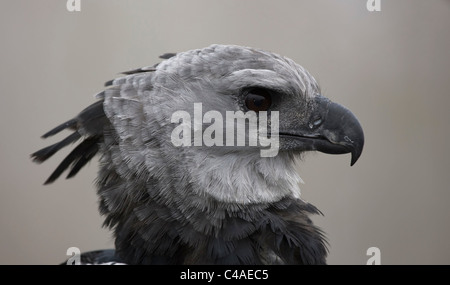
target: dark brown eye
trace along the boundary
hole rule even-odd
[[[267,111],[270,107],[272,103],[271,95],[269,91],[265,89],[261,88],[254,88],[250,90],[249,91],[245,98],[245,102],[246,106],[248,109],[256,112],[263,111]]]

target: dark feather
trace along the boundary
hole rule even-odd
[[[89,142],[89,147],[84,151],[82,155],[77,161],[72,168],[67,177],[68,178],[70,178],[76,175],[83,166],[93,158],[98,151],[99,147],[98,142],[99,144],[99,138],[93,137],[90,138],[85,140],[84,142]]]
[[[59,142],[44,148],[32,154],[33,161],[39,163],[43,162],[49,158],[58,151],[68,145],[78,140],[81,136],[78,132],[75,132],[70,135],[61,141]]]
[[[114,81],[114,79],[113,79],[111,80],[110,80],[104,83],[104,85],[105,87],[112,86],[112,85]]]
[[[70,153],[58,166],[55,170],[45,182],[44,184],[48,184],[54,182],[67,168],[72,167],[67,177],[68,178],[75,176],[83,166],[93,158],[99,149],[99,144],[103,139],[103,132],[105,127],[108,123],[103,107],[103,101],[100,100],[84,109],[78,116],[56,127],[43,135],[43,139],[53,135],[65,129],[71,129],[75,131],[60,142],[54,144],[44,148],[32,154],[33,161],[40,163],[48,159],[58,151],[68,145],[75,142],[83,136],[87,137],[76,147]]]
[[[164,59],[168,59],[172,57],[176,56],[176,53],[166,53],[164,54],[159,56],[159,58]]]
[[[65,129],[69,128],[75,130],[77,125],[77,120],[74,118],[56,127],[43,135],[42,134],[42,138],[47,138],[56,134]]]
[[[59,165],[46,181],[44,184],[49,184],[53,182],[68,168],[73,165],[71,170],[67,177],[70,178],[77,174],[80,169],[97,153],[98,147],[99,137],[89,137],[79,144]]]
[[[143,67],[145,68],[140,68],[136,69],[123,72],[121,72],[122,74],[129,75],[138,73],[147,72],[155,71],[156,69],[153,67]]]
[[[86,108],[80,112],[76,119],[77,119],[79,127],[83,129],[83,135],[103,135],[103,131],[104,127],[108,122],[108,121],[104,112],[103,105],[104,100],[99,100]]]

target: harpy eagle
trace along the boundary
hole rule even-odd
[[[107,82],[105,90],[95,96],[99,100],[83,110],[74,118],[60,125],[43,135],[45,139],[67,129],[73,132],[66,138],[31,155],[35,162],[43,162],[61,149],[81,139],[79,143],[58,166],[45,183],[51,183],[69,168],[68,178],[76,175],[81,168],[96,155],[100,155],[99,173],[96,181],[100,213],[105,216],[104,225],[114,231],[115,250],[91,252],[82,255],[82,263],[121,262],[128,264],[326,264],[327,243],[321,230],[312,223],[308,215],[321,213],[317,208],[301,199],[298,184],[301,180],[295,168],[296,158],[305,151],[315,151],[333,154],[351,153],[351,166],[357,161],[363,149],[364,137],[360,123],[348,109],[322,96],[316,80],[302,67],[290,59],[273,53],[251,48],[231,45],[212,45],[205,48],[161,56],[162,62],[152,66],[124,72],[124,76]],[[276,155],[265,157],[261,155],[262,145],[249,145],[250,136],[246,134],[244,145],[230,145],[220,142],[226,139],[226,127],[237,126],[238,119],[229,125],[223,123],[224,135],[209,133],[211,138],[217,139],[215,145],[194,144],[195,134],[204,131],[219,119],[208,120],[201,116],[210,111],[225,118],[229,111],[256,114],[258,118],[264,114],[266,118],[268,137],[278,138]],[[192,144],[176,145],[173,141],[174,128],[181,125],[188,128],[186,132],[176,134],[174,138],[192,140]],[[181,120],[172,120],[176,110],[185,112],[194,118],[192,125]],[[201,107],[200,123],[194,105],[200,103]],[[240,121],[242,126],[250,130],[248,118]]]

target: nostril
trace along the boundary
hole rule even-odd
[[[315,118],[310,124],[309,122],[309,126],[311,129],[316,128],[321,125],[323,121],[322,122],[322,118],[318,117],[319,118]]]

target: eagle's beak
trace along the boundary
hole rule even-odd
[[[317,103],[315,110],[312,113],[308,125],[294,131],[280,132],[280,137],[300,141],[299,149],[306,150],[316,150],[324,153],[333,154],[340,154],[351,153],[351,166],[355,164],[362,152],[364,143],[364,136],[362,128],[359,122],[353,113],[342,105],[335,103],[324,97],[319,96],[315,99]]]
[[[326,106],[321,106],[324,112],[323,124],[317,128],[320,138],[313,142],[313,146],[319,151],[332,154],[351,153],[351,165],[354,165],[362,153],[364,142],[364,136],[362,128],[359,122],[353,113],[342,105],[326,100],[320,99],[318,100],[323,101],[318,104],[326,104]]]

